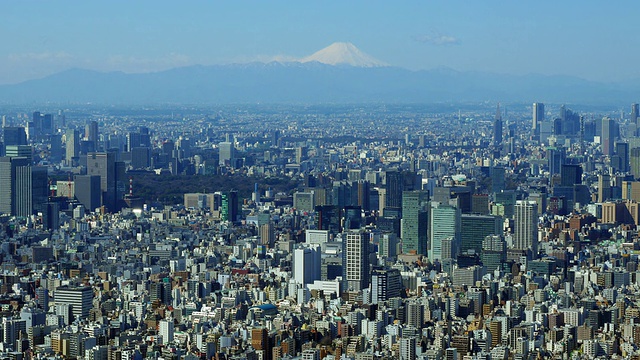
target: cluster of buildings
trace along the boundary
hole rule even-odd
[[[53,115],[39,113],[4,116],[0,161],[0,326],[0,358],[144,359],[446,359],[463,360],[640,358],[640,286],[638,225],[640,220],[640,154],[638,106],[634,104],[630,113],[581,114],[560,106],[556,115],[537,102],[533,106],[489,107],[483,105],[455,112],[440,109],[359,107],[227,110],[179,114],[114,115],[106,111],[66,110]],[[250,193],[226,188],[216,192],[185,193],[181,204],[163,204],[136,196],[131,179],[140,174],[188,176],[230,176],[258,180]],[[273,177],[290,179],[291,191],[273,192],[268,183]]]

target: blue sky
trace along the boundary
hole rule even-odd
[[[428,69],[446,66],[458,70],[518,74],[536,73],[570,75],[600,81],[616,81],[640,78],[640,2],[628,1],[605,2],[588,0],[567,2],[549,1],[405,1],[396,3],[376,1],[119,1],[62,1],[1,1],[0,9],[0,83],[12,83],[44,76],[73,67],[106,71],[147,72],[194,64],[214,64],[303,57],[337,41],[349,41],[365,52],[389,64],[412,69]]]

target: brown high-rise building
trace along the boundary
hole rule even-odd
[[[251,344],[254,349],[259,350],[263,350],[267,358],[263,360],[270,360],[271,354],[271,350],[269,346],[269,341],[268,332],[266,328],[254,328],[251,332]]]

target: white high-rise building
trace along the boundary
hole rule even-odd
[[[522,250],[531,249],[535,254],[537,251],[537,240],[538,204],[534,201],[529,201],[517,200],[514,209],[515,222],[514,220],[514,248]]]
[[[451,246],[456,250],[460,238],[461,226],[461,212],[458,208],[436,202],[432,202],[431,208],[429,214],[429,252],[428,256],[430,261],[443,260],[443,240],[448,239],[452,240]]]
[[[312,284],[316,280],[321,280],[321,253],[318,245],[308,247],[295,249],[293,259],[293,273],[295,282],[303,285]]]
[[[159,326],[159,334],[162,338],[163,344],[167,344],[172,342],[174,339],[174,323],[173,319],[164,319],[160,321]]]

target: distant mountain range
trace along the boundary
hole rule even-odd
[[[601,83],[568,76],[550,76],[534,74],[520,76],[479,72],[461,72],[446,68],[416,71],[390,66],[362,52],[350,43],[337,43],[297,61],[203,66],[195,65],[151,73],[126,74],[121,72],[102,72],[80,69],[72,69],[43,78],[12,85],[0,85],[0,103],[46,103],[148,104],[307,103],[359,103],[376,102],[401,103],[467,102],[476,101],[575,103],[582,104],[625,104],[640,101],[640,80],[617,83]]]

